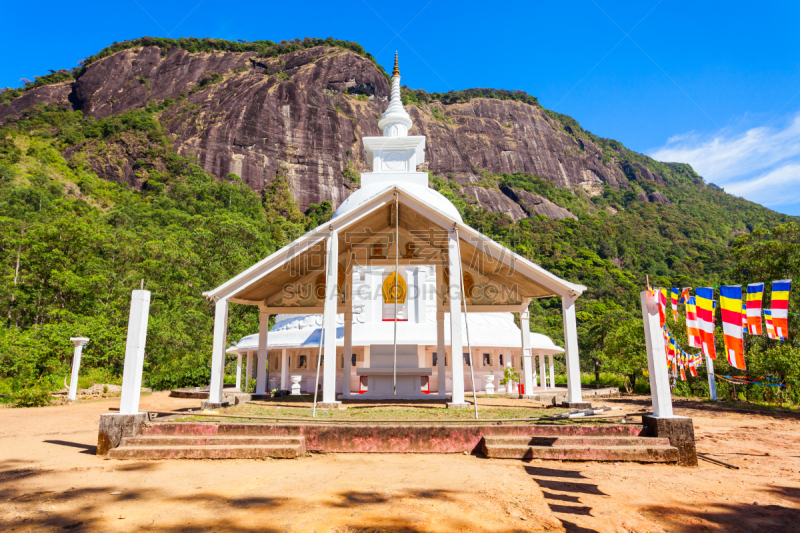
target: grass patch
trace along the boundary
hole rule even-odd
[[[394,405],[369,404],[365,405],[348,405],[347,409],[333,410],[317,410],[315,420],[323,420],[362,421],[366,422],[380,420],[439,421],[474,420],[474,408],[457,410],[444,408],[439,402],[430,404]],[[221,416],[221,422],[241,422],[243,419],[225,418],[226,414],[241,416],[259,416],[312,419],[312,403],[302,397],[296,400],[287,397],[274,406],[268,403],[260,404],[241,404],[224,410]],[[550,416],[567,411],[559,408],[545,408],[521,405],[517,406],[501,405],[496,406],[482,405],[479,399],[479,419],[502,419],[535,418]],[[208,417],[186,417],[179,421],[199,421],[208,420]]]

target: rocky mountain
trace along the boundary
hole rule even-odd
[[[35,104],[58,104],[98,118],[143,108],[155,102],[175,101],[158,115],[180,155],[195,157],[206,171],[222,178],[232,172],[258,192],[274,180],[278,169],[285,168],[291,192],[301,209],[326,200],[337,206],[355,189],[358,172],[368,170],[361,137],[380,135],[376,122],[387,104],[390,87],[385,73],[369,58],[347,49],[323,44],[271,57],[260,57],[257,52],[218,50],[193,53],[182,48],[144,45],[125,48],[94,61],[67,81],[37,86],[0,106],[0,120],[10,121]],[[523,173],[543,177],[559,188],[568,188],[591,197],[602,194],[604,187],[630,189],[631,180],[664,185],[665,174],[650,169],[658,163],[631,161],[631,153],[619,144],[592,136],[569,118],[550,112],[530,101],[476,97],[442,100],[416,98],[421,92],[410,91],[408,110],[415,124],[410,134],[427,135],[427,162],[422,169],[449,178],[463,186],[461,194],[489,211],[506,213],[514,220],[539,214],[558,219],[575,215],[538,195],[508,187],[480,186],[482,175]],[[140,187],[147,178],[137,171],[135,163],[150,147],[133,139],[125,145],[89,159],[98,176]],[[662,192],[648,193],[638,188],[638,201],[666,203],[670,200]]]

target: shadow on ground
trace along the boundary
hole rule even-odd
[[[335,517],[336,532],[397,532],[418,533],[432,531],[429,523],[406,507],[406,502],[422,500],[452,502],[455,495],[447,490],[412,490],[389,493],[347,490],[335,493],[332,498],[317,498],[310,500],[288,496],[275,497],[252,495],[236,497],[184,487],[180,495],[151,487],[140,489],[120,489],[124,484],[118,475],[113,483],[81,488],[42,490],[23,489],[20,480],[34,481],[27,486],[47,486],[51,470],[24,467],[16,461],[0,462],[0,500],[5,502],[3,531],[25,530],[106,531],[119,528],[139,530],[153,528],[166,533],[219,531],[242,532],[254,530],[254,518],[258,524],[258,531],[266,533],[285,531],[289,524],[308,516],[312,520],[325,520],[328,514]],[[473,531],[496,531],[464,519],[455,513],[451,516],[440,517],[439,527],[448,530]],[[158,466],[157,462],[142,463],[114,463],[113,472],[145,471]],[[75,447],[73,443],[54,441],[53,444]],[[181,508],[180,517],[170,515]],[[509,532],[525,531],[510,527]]]

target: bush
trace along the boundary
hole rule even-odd
[[[27,388],[19,391],[13,395],[13,407],[40,407],[50,405],[52,398],[49,391],[38,388]]]

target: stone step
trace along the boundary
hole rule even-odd
[[[545,446],[492,445],[483,447],[484,454],[489,458],[516,459],[531,459],[581,461],[613,461],[617,462],[628,461],[651,463],[663,463],[678,462],[678,449],[673,447],[656,445],[646,446],[563,446],[556,447]]]
[[[109,451],[108,455],[110,459],[156,460],[163,459],[249,459],[270,457],[275,458],[295,458],[305,454],[305,445],[302,443],[298,445],[242,445],[202,446],[143,446],[119,447]]]
[[[484,445],[488,446],[501,445],[524,446],[550,446],[554,447],[571,446],[670,446],[668,438],[641,437],[635,436],[484,436]]]
[[[278,433],[300,433],[303,428],[302,424],[296,425],[273,423],[226,423],[214,424],[194,422],[156,422],[142,430],[142,435],[179,436],[211,436],[246,437],[269,436]],[[596,437],[603,436],[638,436],[642,431],[642,425],[626,424],[580,425],[574,424],[537,424],[523,427],[525,436],[543,436],[547,437],[564,436]],[[520,427],[511,425],[493,426],[478,428],[485,434],[502,435],[520,433]],[[393,427],[413,425],[396,424],[380,426],[388,431]],[[311,431],[318,432],[317,428],[331,427],[325,424],[315,424]]]
[[[182,435],[178,436],[168,435],[144,435],[133,437],[127,437],[122,439],[120,446],[196,446],[267,445],[299,445],[303,443],[304,437],[243,436],[201,436]]]

